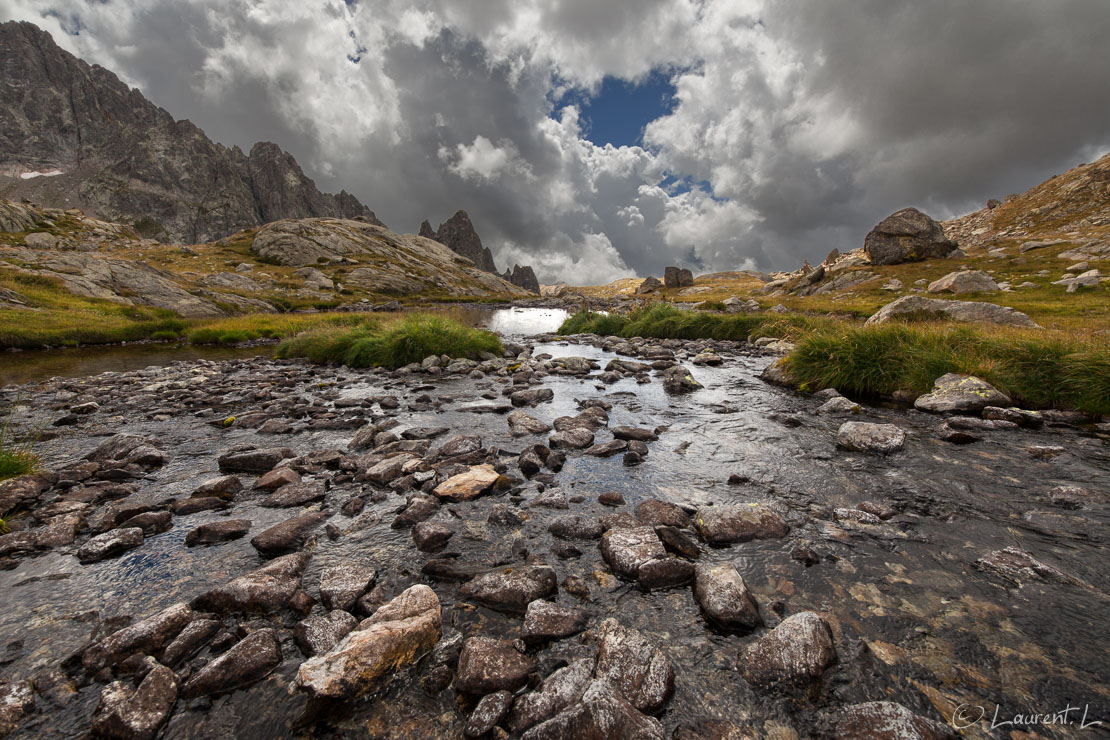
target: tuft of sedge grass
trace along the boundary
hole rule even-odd
[[[921,395],[930,391],[936,378],[947,373],[969,374],[982,378],[1023,406],[1037,408],[1071,408],[1095,414],[1110,414],[1110,348],[1056,334],[993,327],[989,329],[940,323],[928,324],[890,324],[868,327],[845,325],[816,332],[799,340],[794,351],[785,359],[785,370],[806,389],[813,390],[829,387],[860,397],[888,396],[899,390]]]
[[[431,355],[446,355],[453,358],[479,359],[484,353],[499,354],[502,350],[500,339],[490,332],[468,328],[454,319],[436,314],[410,314],[391,322],[348,329],[332,327],[303,332],[283,342],[275,354],[280,358],[302,357],[317,363],[338,363],[358,368],[369,367],[399,367],[422,360]]]
[[[736,340],[741,341],[764,336],[791,338],[838,321],[828,317],[811,317],[799,314],[784,315],[772,314],[723,314],[681,309],[669,304],[657,302],[641,308],[631,310],[626,314],[603,314],[580,312],[569,317],[557,331],[563,335],[582,333],[627,337]]]
[[[11,438],[10,417],[0,428],[0,481],[34,472],[40,464],[40,459],[32,450],[29,440],[16,441]],[[0,519],[0,525],[4,524]]]

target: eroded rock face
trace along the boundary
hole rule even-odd
[[[950,373],[936,379],[933,389],[930,393],[916,398],[914,405],[919,410],[937,413],[957,413],[978,412],[989,406],[1008,408],[1012,402],[1010,398],[982,379],[973,376]]]
[[[873,265],[887,265],[945,257],[957,250],[957,243],[947,238],[941,224],[915,208],[906,208],[892,214],[875,226],[865,239],[864,250]]]
[[[286,607],[300,586],[302,574],[310,558],[309,553],[297,553],[275,559],[262,567],[235,579],[202,595],[193,601],[193,605],[199,609],[218,612],[274,612]]]
[[[480,269],[494,274],[498,272],[489,249],[483,246],[481,240],[467,214],[464,210],[458,210],[448,221],[441,223],[433,238],[453,251],[469,259]]]
[[[675,676],[673,667],[668,658],[640,632],[620,625],[615,619],[607,619],[598,628],[598,654],[595,677],[609,682],[616,691],[640,711],[653,715],[661,709],[673,693]]]
[[[306,660],[298,670],[295,685],[315,698],[353,699],[382,687],[396,671],[418,660],[435,646],[441,635],[441,604],[431,588],[419,584],[411,587],[376,611],[373,616],[365,620],[326,654]]]
[[[791,616],[782,622],[772,631],[764,635],[742,653],[739,666],[742,674],[749,683],[764,687],[780,686],[793,687],[808,685],[820,679],[826,669],[836,661],[837,656],[829,627],[817,613],[803,612]]]
[[[901,450],[905,443],[906,435],[905,431],[892,424],[877,424],[861,422],[847,422],[839,428],[837,438],[838,446],[845,450],[885,454]]]
[[[518,652],[509,641],[483,637],[471,637],[464,643],[459,659],[455,682],[456,689],[461,693],[479,696],[502,690],[514,691],[525,685],[529,675],[536,667],[535,660]]]

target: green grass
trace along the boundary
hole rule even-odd
[[[850,395],[865,397],[887,396],[898,390],[919,394],[929,392],[936,378],[948,372],[968,374],[983,378],[1023,406],[1037,408],[1070,408],[1097,414],[1110,414],[1110,348],[1057,334],[994,327],[990,330],[941,323],[863,327],[844,324],[837,328],[818,331],[801,339],[785,361],[786,370],[804,389],[816,390],[830,386]]]
[[[799,314],[780,315],[776,314],[722,314],[680,309],[667,303],[656,303],[647,307],[631,311],[627,314],[603,314],[580,312],[569,317],[560,328],[558,333],[564,335],[583,333],[625,337],[735,340],[740,341],[763,336],[792,337],[836,321],[826,317],[812,317]]]
[[[33,452],[29,441],[13,441],[10,436],[10,418],[0,428],[0,481],[31,473],[38,467],[41,459]],[[0,530],[4,525],[3,520],[0,520]]]
[[[497,336],[489,332],[469,328],[446,316],[430,314],[412,314],[392,321],[354,328],[325,328],[303,332],[282,343],[276,353],[279,358],[301,357],[317,363],[339,363],[354,367],[399,367],[422,360],[429,355],[447,355],[453,358],[479,359],[483,353],[501,354],[502,346]]]

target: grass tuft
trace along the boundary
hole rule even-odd
[[[34,472],[38,468],[40,461],[39,457],[33,452],[29,441],[15,441],[10,438],[10,417],[0,428],[0,481]],[[0,528],[4,521],[0,520]]]

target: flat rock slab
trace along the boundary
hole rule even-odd
[[[845,422],[839,429],[837,435],[837,443],[840,448],[851,451],[887,454],[901,450],[905,444],[906,432],[893,424],[877,424],[862,422]]]
[[[530,602],[553,595],[557,590],[557,579],[555,571],[547,566],[515,566],[478,575],[461,587],[460,592],[463,597],[477,602],[495,610],[520,613],[525,611]]]
[[[303,546],[313,531],[330,516],[327,512],[318,512],[309,512],[282,522],[264,531],[252,539],[251,543],[259,553],[265,556],[273,556],[299,549]]]
[[[433,590],[422,584],[413,586],[377,610],[374,615],[361,623],[326,654],[308,659],[300,667],[294,682],[297,687],[316,698],[341,699],[354,699],[384,686],[398,670],[413,663],[431,651],[441,636],[441,609],[439,601]]]
[[[218,464],[221,472],[232,473],[239,472],[260,474],[268,472],[277,466],[283,459],[296,457],[295,452],[289,448],[266,448],[253,450],[227,453],[218,458]]]
[[[718,546],[758,539],[776,539],[784,537],[789,531],[789,526],[777,512],[762,504],[742,504],[733,506],[707,507],[699,510],[694,517],[694,524],[699,534],[707,543]]]
[[[501,476],[492,465],[486,464],[472,467],[467,471],[451,477],[441,483],[434,489],[433,493],[442,499],[453,501],[467,501],[478,497],[490,491],[497,483]]]
[[[145,536],[142,528],[133,527],[124,529],[117,529],[95,536],[82,545],[78,550],[77,555],[79,561],[88,564],[116,556],[142,545],[144,541]]]
[[[186,546],[208,545],[231,541],[243,537],[250,531],[252,524],[251,520],[243,519],[228,519],[204,524],[190,531],[186,536],[185,542]]]
[[[254,612],[271,613],[286,607],[301,585],[301,576],[311,557],[306,553],[297,553],[275,559],[260,568],[238,577],[196,598],[193,602],[194,608],[222,613],[235,612]]]
[[[595,660],[591,658],[577,660],[547,676],[539,688],[518,697],[514,702],[505,724],[511,732],[519,734],[537,724],[553,717],[578,701],[592,681]]]
[[[82,656],[82,663],[88,673],[94,674],[105,667],[113,665],[137,652],[151,653],[166,645],[191,622],[201,617],[188,604],[181,602],[172,605],[149,617],[115,632],[89,647]]]
[[[562,639],[584,631],[588,622],[588,615],[584,610],[560,605],[543,600],[536,600],[528,604],[520,636],[527,643],[540,643],[547,640]]]
[[[523,411],[518,410],[509,414],[508,419],[508,423],[511,435],[515,437],[534,435],[544,433],[551,430],[551,425]]]
[[[320,482],[300,482],[285,485],[263,499],[261,505],[265,507],[275,508],[301,506],[313,502],[323,500],[326,494],[325,486]]]
[[[209,662],[189,679],[182,689],[182,697],[187,698],[224,693],[261,680],[282,662],[282,653],[275,630],[264,628],[252,633],[223,654]]]

